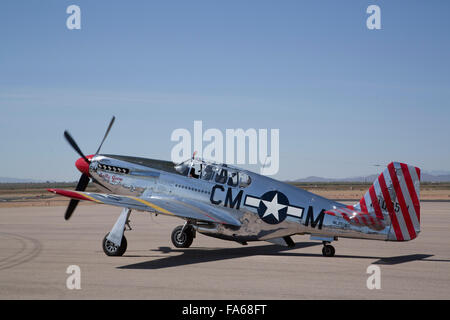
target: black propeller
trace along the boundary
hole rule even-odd
[[[101,148],[109,133],[111,128],[113,125],[115,120],[115,116],[113,116],[108,127],[106,132],[101,143],[96,152],[95,155],[99,154]]]
[[[69,219],[76,208],[80,200],[72,199],[71,199],[67,208],[64,216],[65,220],[69,220]],[[89,182],[89,176],[85,174],[82,174],[75,190],[78,191],[84,191],[86,188]]]
[[[88,166],[90,165],[90,160],[83,153],[73,138],[68,131],[64,131],[64,136],[68,142],[81,157],[85,161]],[[85,191],[88,185],[90,178],[87,173],[82,173],[78,183],[75,190],[78,191]],[[64,216],[65,220],[69,220],[71,216],[76,208],[80,200],[71,199],[67,208]],[[102,146],[107,137],[112,126],[116,118],[113,116],[110,122],[106,132],[102,141],[100,145],[95,154],[96,155],[99,153]],[[91,177],[93,181],[99,184],[109,190],[106,186],[103,185],[98,181]]]
[[[90,162],[87,158],[83,153],[76,143],[75,141],[67,130],[64,132],[64,136],[68,142],[82,158],[89,164]]]

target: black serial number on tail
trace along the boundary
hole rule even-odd
[[[377,198],[380,208],[384,211],[388,211],[388,209],[385,200],[381,198]],[[392,202],[392,206],[395,212],[397,213],[401,210],[399,202]],[[370,207],[373,208],[373,203],[372,204],[371,202]],[[409,210],[409,205],[407,205],[407,210]]]

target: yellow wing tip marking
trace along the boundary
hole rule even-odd
[[[142,203],[150,207],[151,207],[160,212],[171,215],[175,215],[175,214],[150,202],[147,201],[140,198],[132,197],[130,197],[130,198]]]
[[[86,194],[87,193],[75,192],[78,193],[80,195],[85,197],[89,199],[94,202],[101,204],[103,204],[105,203],[101,201],[96,199],[93,197]]]

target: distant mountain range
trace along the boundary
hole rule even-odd
[[[317,182],[321,183],[332,182],[351,182],[368,183],[373,183],[378,176],[378,174],[373,174],[373,175],[353,177],[349,178],[327,178],[312,176],[304,178],[291,181],[289,182],[299,182],[308,183]],[[450,182],[450,173],[446,172],[438,172],[441,174],[434,174],[427,172],[421,172],[421,182]]]
[[[378,174],[372,174],[374,175],[352,177],[348,178],[327,178],[315,176],[311,176],[304,178],[294,180],[290,180],[287,182],[313,183],[314,182],[322,183],[333,182],[351,182],[368,183],[372,183],[378,176]],[[421,176],[421,182],[450,182],[450,172],[442,171],[432,171],[430,172],[422,171]],[[0,183],[44,183],[48,181],[29,179],[20,179],[16,178],[0,177]],[[55,182],[54,180],[49,182]]]
[[[41,183],[45,182],[45,181],[29,179],[22,179],[12,178],[4,177],[0,177],[0,183]]]

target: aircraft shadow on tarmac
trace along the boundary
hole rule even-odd
[[[172,253],[184,253],[182,254],[138,263],[117,267],[120,269],[160,269],[208,262],[247,257],[258,255],[261,256],[300,257],[320,257],[324,259],[347,258],[377,260],[371,264],[393,265],[415,261],[423,261],[450,262],[450,260],[426,259],[434,255],[426,254],[417,254],[389,257],[358,256],[350,255],[336,255],[334,258],[324,257],[320,254],[290,252],[290,250],[322,245],[321,243],[302,242],[304,243],[296,243],[294,248],[285,247],[276,245],[267,245],[251,247],[210,249],[205,248],[179,249],[172,249],[168,247],[161,247],[155,251],[165,254]],[[144,257],[136,255],[124,255],[127,257]]]

